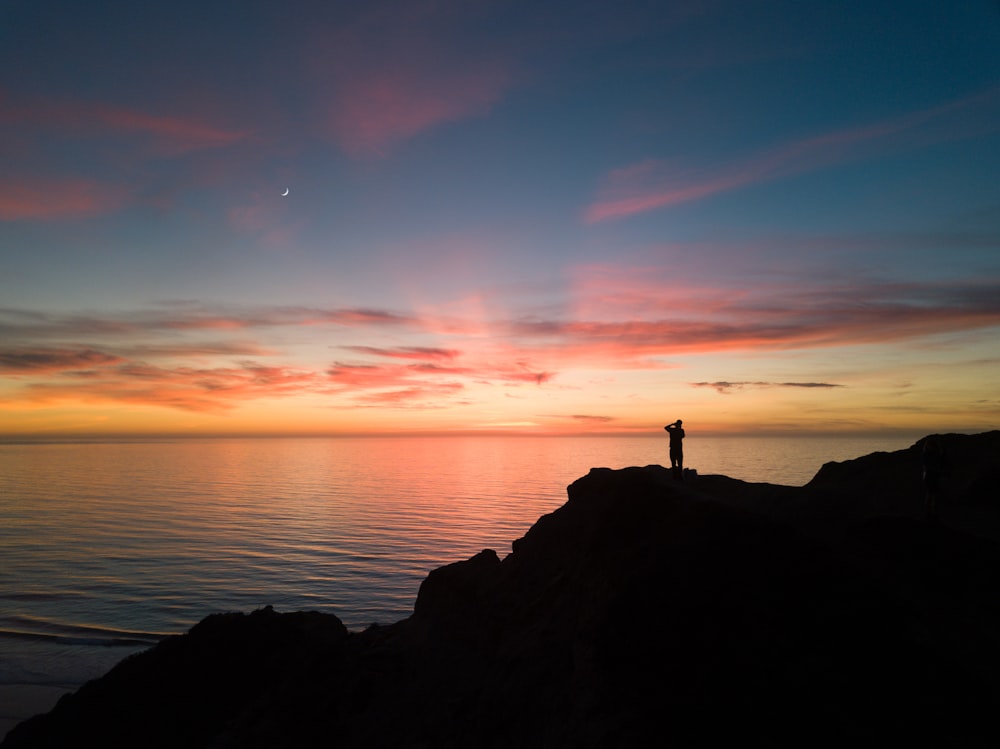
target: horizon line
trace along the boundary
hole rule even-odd
[[[390,438],[394,439],[495,437],[585,438],[589,437],[665,439],[661,429],[641,430],[586,432],[536,432],[524,430],[448,430],[373,432],[224,432],[202,433],[171,432],[69,433],[0,434],[0,445],[135,441],[235,440],[284,439],[298,440],[311,439],[369,439]],[[699,437],[712,438],[843,438],[884,439],[901,438],[918,440],[931,434],[978,434],[996,430],[978,428],[929,431],[902,428],[892,429],[883,428],[868,430],[799,430],[787,429],[736,431],[709,429],[692,433],[691,438],[695,442]]]

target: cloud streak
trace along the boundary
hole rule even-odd
[[[12,375],[45,373],[80,370],[122,363],[123,359],[114,355],[92,349],[24,348],[0,349],[0,374]]]
[[[137,191],[135,180],[149,178],[149,164],[157,159],[171,158],[198,151],[223,148],[254,140],[249,130],[216,126],[200,118],[156,113],[99,102],[44,99],[18,101],[0,92],[4,105],[0,112],[0,153],[7,158],[8,166],[0,182],[0,221],[35,221],[77,219],[113,213],[126,205]],[[52,154],[76,153],[67,163],[51,168]],[[102,155],[100,166],[89,163],[95,152]],[[120,171],[117,177],[108,175],[109,164]],[[95,178],[97,168],[103,176]]]
[[[229,410],[244,401],[293,395],[314,390],[320,379],[316,373],[281,367],[268,367],[251,362],[229,367],[163,367],[135,362],[82,371],[62,371],[60,377],[31,382],[25,385],[23,398],[33,404],[49,404],[69,402],[86,403],[120,403],[171,408],[185,411],[216,413]]]
[[[355,156],[367,153],[383,154],[384,150],[426,131],[448,123],[488,114],[514,82],[510,67],[504,56],[481,49],[471,51],[458,42],[467,23],[477,22],[466,15],[477,11],[456,3],[412,4],[372,11],[325,35],[317,46],[313,67],[321,89],[328,91],[325,118],[327,131],[344,152]]]
[[[95,180],[79,178],[58,178],[50,179],[28,178],[16,180],[0,178],[0,221],[12,221],[80,218],[104,214],[118,209],[125,202],[126,192],[120,187]]]
[[[793,388],[816,389],[831,389],[845,387],[839,384],[816,382],[778,382],[756,381],[718,381],[714,382],[700,382],[690,383],[692,387],[701,388],[711,388],[722,394],[729,394],[734,390],[761,388]]]
[[[367,152],[377,153],[434,127],[470,117],[487,115],[509,84],[509,78],[502,69],[486,67],[480,70],[464,71],[458,70],[442,75],[430,71],[414,70],[401,65],[397,68],[338,80],[334,100],[329,109],[328,120],[331,135],[345,151],[355,155]]]
[[[384,348],[369,346],[345,346],[343,349],[357,353],[394,359],[444,360],[451,361],[461,354],[457,349],[447,349],[431,347],[423,347],[415,346],[391,348]]]
[[[656,270],[646,268],[609,276],[595,270],[603,285],[586,278],[578,285],[584,294],[593,289],[593,298],[580,304],[582,312],[573,319],[533,318],[510,321],[509,335],[524,342],[526,352],[537,346],[579,361],[616,361],[618,367],[648,364],[653,359],[684,354],[747,350],[790,350],[910,341],[939,334],[990,328],[1000,325],[1000,279],[984,278],[978,282],[881,283],[873,280],[838,283],[834,281],[801,281],[784,284],[761,284],[751,289],[710,288],[672,292],[672,282]]]
[[[542,385],[551,381],[555,376],[554,372],[538,370],[527,362],[521,361],[509,365],[484,363],[466,366],[441,365],[433,362],[423,362],[408,364],[354,364],[336,363],[326,373],[332,383],[342,389],[365,390],[369,389],[409,387],[418,384],[465,381],[469,383],[521,385],[525,384]]]
[[[157,114],[99,102],[42,100],[8,105],[0,116],[0,125],[30,126],[38,129],[55,131],[64,139],[100,138],[106,136],[135,135],[148,138],[155,153],[162,155],[174,155],[205,149],[225,147],[250,139],[252,134],[247,130],[229,129],[212,125],[198,118]]]
[[[975,136],[992,130],[981,122],[995,122],[1000,101],[1000,88],[992,88],[983,92],[939,106],[860,127],[844,129],[790,142],[755,155],[712,174],[692,174],[662,161],[650,159],[610,172],[597,198],[584,211],[584,222],[591,224],[620,219],[654,210],[703,199],[725,192],[817,170],[891,151],[921,147],[934,143]]]
[[[0,333],[7,340],[105,336],[144,336],[170,331],[202,331],[235,332],[270,328],[332,326],[348,328],[376,327],[401,328],[417,325],[417,318],[387,310],[351,307],[335,308],[281,306],[218,310],[198,306],[190,309],[139,310],[119,315],[61,315],[14,309],[0,309]]]

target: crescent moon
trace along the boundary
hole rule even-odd
[[[285,188],[284,192],[280,194],[283,196],[288,196],[289,194],[289,189],[287,188]]]

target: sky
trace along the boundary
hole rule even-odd
[[[788,434],[982,431],[1000,426],[1000,4],[993,0],[820,2],[422,0],[346,2],[0,0],[0,436],[435,433],[653,433],[679,417],[692,433]]]

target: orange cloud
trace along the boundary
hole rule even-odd
[[[429,347],[411,347],[381,348],[369,346],[347,346],[342,348],[358,353],[397,359],[440,359],[451,360],[457,357],[460,352],[453,349],[445,349]]]
[[[447,400],[462,391],[464,387],[461,383],[453,382],[446,383],[424,384],[407,388],[384,391],[367,392],[356,399],[355,403],[362,405],[377,406],[433,408],[444,407],[443,399]]]
[[[393,387],[412,382],[418,370],[414,367],[386,366],[371,364],[336,364],[326,371],[331,381],[340,386],[352,388],[363,388],[367,389],[391,386]]]
[[[36,403],[69,402],[100,403],[127,403],[148,406],[157,406],[199,412],[215,412],[227,410],[246,400],[294,395],[314,389],[321,382],[317,373],[280,367],[265,367],[249,362],[239,367],[196,368],[186,367],[167,368],[140,363],[130,363],[79,373],[63,373],[63,378],[33,382],[24,387],[29,401]]]

